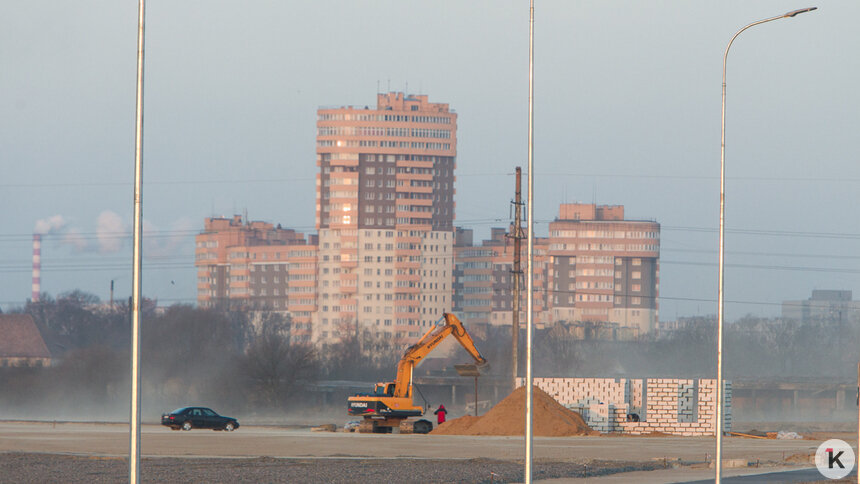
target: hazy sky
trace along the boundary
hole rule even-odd
[[[196,275],[193,265],[193,235],[202,229],[204,217],[247,212],[250,217],[310,232],[314,230],[315,110],[322,105],[374,105],[377,89],[427,94],[432,102],[447,102],[459,114],[456,224],[475,228],[479,237],[508,222],[516,165],[526,166],[528,87],[528,1],[316,1],[310,2],[149,0],[146,14],[144,216],[147,227],[143,291],[165,304],[196,301]],[[561,201],[625,205],[628,218],[656,220],[662,224],[660,319],[716,313],[716,260],[719,193],[720,77],[725,44],[741,26],[809,4],[783,1],[537,1],[535,14],[535,217],[537,234],[544,234]],[[77,287],[107,300],[111,278],[116,280],[116,297],[129,296],[133,191],[137,1],[10,0],[0,6],[0,309],[21,306],[30,295],[32,232],[44,229],[42,289],[54,295]],[[853,207],[860,205],[860,54],[860,3],[830,0],[813,12],[751,28],[734,42],[728,68],[726,317],[779,314],[781,300],[808,298],[812,289],[851,289],[860,300],[860,221]]]

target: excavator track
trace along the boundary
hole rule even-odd
[[[375,425],[373,421],[368,419],[363,419],[356,430],[360,433],[373,433]]]

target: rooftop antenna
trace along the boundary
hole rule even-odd
[[[380,81],[378,78],[377,83],[377,93],[380,93]]]
[[[387,83],[387,92],[391,92],[390,82],[390,78],[388,78]]]
[[[406,81],[405,85],[405,89],[404,94],[408,96],[409,91],[408,88],[408,81]]]

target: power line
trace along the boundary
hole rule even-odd
[[[669,175],[649,173],[636,174],[615,172],[603,173],[586,173],[556,171],[535,173],[536,177],[610,178],[635,179],[686,180],[694,180],[709,181],[718,180],[718,176],[688,175]],[[233,178],[204,180],[200,179],[170,180],[163,180],[147,181],[147,186],[198,185],[210,185],[227,184],[225,185],[286,183],[316,181],[314,177],[281,177],[238,179]],[[130,187],[132,183],[111,181],[97,182],[88,181],[72,182],[67,181],[50,183],[0,183],[0,188],[51,188],[74,187]],[[741,181],[779,181],[808,183],[813,182],[825,182],[856,183],[860,182],[860,178],[844,177],[799,177],[777,176],[731,176],[726,179]],[[473,172],[471,173],[458,173],[457,177],[515,176],[513,172]]]

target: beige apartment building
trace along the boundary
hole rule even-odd
[[[490,239],[482,241],[480,245],[473,245],[473,233],[471,229],[457,228],[455,246],[454,293],[454,309],[466,322],[498,325],[511,325],[513,321],[514,281],[514,242],[505,228],[492,228]],[[549,308],[547,250],[550,242],[544,237],[537,237],[534,242],[534,261],[533,308],[534,322],[539,328],[551,322]],[[520,287],[519,320],[523,325],[526,321],[527,288],[525,276],[528,262],[527,244],[525,240],[521,243],[520,266]]]
[[[659,290],[659,224],[652,221],[624,220],[624,206],[603,206],[592,204],[561,204],[558,219],[550,223],[549,238],[535,238],[534,249],[533,312],[535,325],[539,327],[556,322],[566,322],[578,327],[573,333],[584,337],[589,334],[604,338],[629,339],[652,331],[656,328]],[[471,229],[457,229],[454,292],[455,310],[470,322],[500,325],[511,325],[513,312],[513,242],[504,228],[493,228],[490,239],[473,246]],[[526,292],[525,277],[521,275],[520,322],[526,321]],[[525,274],[527,261],[526,244],[522,244],[521,272]]]
[[[427,96],[391,92],[377,95],[377,106],[322,108],[317,111],[317,186],[316,225],[319,232],[319,323],[315,337],[318,341],[327,341],[346,331],[362,328],[384,337],[409,340],[417,337],[452,307],[453,230],[457,116],[446,104],[430,103]]]
[[[549,247],[552,319],[558,321],[610,322],[622,328],[634,329],[634,336],[651,332],[656,328],[658,307],[659,279],[660,225],[653,221],[624,220],[624,206],[600,206],[592,204],[561,204],[558,219],[550,223]]]
[[[237,215],[232,218],[205,218],[204,231],[196,236],[195,263],[198,270],[198,304],[202,307],[275,311],[289,313],[292,319],[291,338],[295,341],[310,341],[317,308],[316,278],[317,270],[317,255],[316,236],[310,236],[307,241],[303,234],[264,222],[247,222]]]

